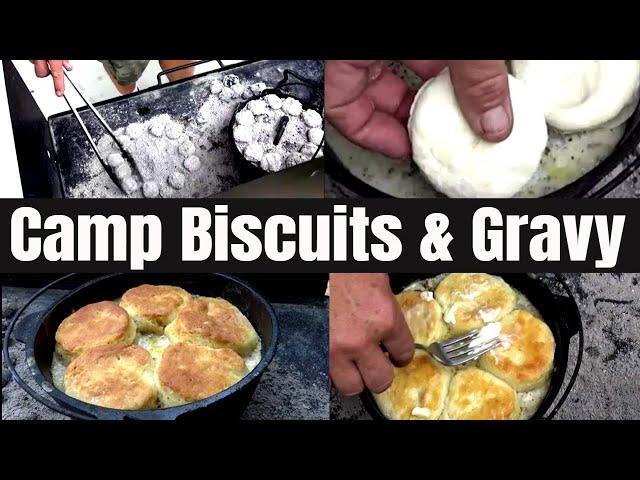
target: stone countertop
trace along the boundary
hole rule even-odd
[[[557,414],[558,419],[582,420],[601,419],[640,419],[640,273],[612,274],[590,274],[564,274],[580,308],[585,336],[585,345],[583,361],[577,380],[567,400]],[[371,419],[358,397],[348,398],[341,397],[332,388],[331,395],[331,419]],[[569,366],[573,365],[573,353],[569,360]],[[574,338],[572,349],[577,345]]]
[[[275,357],[263,375],[249,405],[243,414],[242,419],[293,419],[306,420],[327,419],[329,414],[328,369],[328,334],[327,301],[323,300],[310,305],[273,303],[280,321],[280,338]],[[60,420],[68,418],[54,412],[31,398],[10,376],[3,363],[2,404],[2,419],[31,420]],[[26,288],[2,287],[2,332],[3,338],[11,315],[34,293],[35,289]],[[23,346],[14,340],[10,347],[11,356],[17,363],[17,369],[31,386],[35,386],[26,367]],[[40,297],[25,313],[41,311],[68,292],[65,290],[53,290]]]

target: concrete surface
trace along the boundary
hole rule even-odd
[[[585,345],[583,361],[577,380],[565,403],[557,414],[556,419],[586,420],[591,419],[640,419],[640,273],[619,274],[564,274],[579,306],[585,333]],[[371,419],[358,397],[348,398],[341,397],[332,388],[331,397],[331,419]],[[577,342],[576,337],[572,340],[569,366],[574,365]]]
[[[243,419],[285,419],[312,420],[327,419],[329,414],[328,369],[328,304],[324,299],[311,305],[283,304],[273,304],[279,318],[280,339],[275,358],[263,375],[250,403],[242,416]],[[3,362],[2,420],[62,420],[68,418],[53,411],[34,400],[12,379]],[[3,338],[12,314],[25,303],[35,290],[24,288],[2,287],[2,334]],[[16,369],[32,388],[39,389],[32,380],[26,365],[23,346],[18,342],[12,341],[10,347],[11,357],[16,363]],[[38,299],[25,313],[26,315],[43,310],[68,292],[64,290],[52,290]]]

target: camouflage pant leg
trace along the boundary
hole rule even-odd
[[[143,73],[150,61],[148,60],[100,60],[106,69],[119,85],[126,86],[136,83]]]

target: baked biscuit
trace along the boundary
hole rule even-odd
[[[501,420],[518,419],[520,415],[520,408],[517,393],[505,382],[487,372],[474,367],[470,367],[458,371],[451,380],[443,419],[460,420]]]
[[[177,406],[203,399],[213,395],[233,385],[243,378],[248,373],[243,359],[235,351],[225,348],[217,349],[185,342],[180,342],[168,346],[163,353],[156,372],[158,389],[163,407]]]
[[[133,344],[136,332],[136,328],[126,311],[113,302],[109,301],[102,301],[87,305],[79,309],[62,321],[57,330],[55,336],[56,343],[55,350],[64,361],[69,361],[91,348],[102,345],[119,344]]]
[[[84,352],[71,362],[67,368],[64,376],[65,392],[70,396],[85,402],[108,408],[132,410],[157,408],[158,398],[154,381],[153,362],[149,353],[144,349],[136,345],[127,345],[119,344],[95,347]]]
[[[229,348],[243,356],[249,355],[258,344],[258,335],[249,321],[233,304],[221,298],[199,297],[179,311],[174,321],[166,328],[165,333],[172,342],[188,342],[215,348]]]
[[[505,381],[519,392],[532,390],[544,384],[548,379],[553,369],[554,362],[555,344],[553,335],[546,323],[525,310],[515,310],[501,320],[501,334],[502,344],[481,357],[479,361],[479,366]]]
[[[139,332],[162,334],[165,327],[173,321],[179,310],[192,300],[192,295],[180,287],[163,285],[151,285],[145,284],[127,290],[122,296],[120,306],[126,310],[135,322]]]
[[[415,342],[424,345],[429,345],[434,342],[444,339],[447,335],[447,327],[442,318],[442,311],[440,306],[433,298],[430,292],[410,291],[405,291],[395,296],[404,315],[405,319],[414,338]]]
[[[449,326],[453,335],[461,334],[481,327],[488,323],[496,321],[514,309],[516,304],[516,295],[513,289],[501,278],[483,273],[452,273],[444,278],[438,285],[435,291],[435,297],[442,307],[444,312],[444,320]]]
[[[419,420],[438,419],[443,411],[450,381],[453,374],[453,370],[436,362],[425,352],[417,351],[410,364],[402,368],[394,368],[394,380],[387,390],[379,394],[374,394],[375,400],[383,414],[387,418],[395,420]]]

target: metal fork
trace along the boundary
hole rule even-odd
[[[430,354],[434,359],[443,364],[449,366],[458,366],[472,361],[496,347],[501,343],[499,332],[493,333],[493,328],[487,329],[491,324],[479,329],[474,330],[462,336],[452,338],[426,346],[419,344],[415,344],[416,348],[424,351]]]

